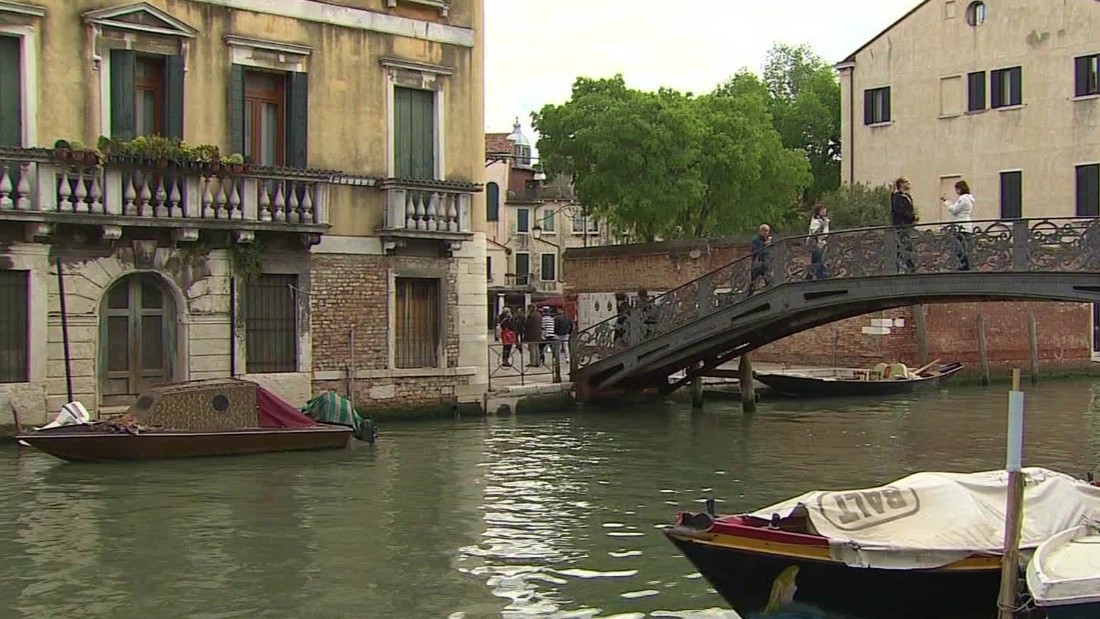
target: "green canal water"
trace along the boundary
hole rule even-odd
[[[717,497],[720,511],[747,510],[816,488],[876,485],[918,470],[983,470],[1003,465],[1005,390],[956,389],[911,399],[764,403],[756,416],[744,417],[734,403],[713,402],[697,414],[681,403],[659,403],[618,411],[574,411],[514,418],[468,419],[383,427],[378,445],[336,453],[292,454],[125,465],[74,465],[13,447],[0,447],[0,619],[262,619],[580,617],[736,618],[657,530],[682,509],[701,509],[705,497]],[[1100,467],[1100,382],[1053,382],[1027,390],[1026,462],[1078,474]]]

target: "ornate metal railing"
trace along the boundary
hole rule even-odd
[[[638,303],[618,315],[579,332],[571,341],[574,371],[675,330],[723,308],[747,299],[763,289],[816,279],[846,279],[963,272],[1095,272],[1100,273],[1100,218],[1056,218],[1052,219],[974,221],[964,227],[942,222],[903,227],[879,227],[835,231],[825,236],[797,236],[774,239],[763,251],[748,255],[655,298]]]

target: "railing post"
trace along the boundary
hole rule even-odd
[[[904,233],[901,228],[895,227],[891,227],[884,230],[883,239],[884,257],[881,269],[883,275],[895,275],[902,272],[902,262],[904,258],[900,255],[899,248],[899,235]]]
[[[459,231],[464,232],[471,232],[471,214],[472,196],[468,193],[460,193],[457,197],[458,207]]]
[[[789,271],[788,261],[793,253],[789,251],[788,245],[794,241],[790,239],[784,239],[779,242],[771,246],[767,251],[771,252],[770,260],[768,262],[767,268],[770,272],[768,278],[768,286],[777,286],[786,283],[787,275]]]
[[[1018,272],[1025,272],[1030,270],[1029,249],[1030,231],[1029,222],[1026,220],[1015,220],[1012,225],[1012,270]]]
[[[390,188],[386,190],[387,196],[387,209],[386,207],[387,220],[383,225],[388,229],[402,229],[406,228],[406,210],[407,190],[400,188]]]
[[[241,199],[242,203],[240,206],[243,220],[251,222],[259,221],[259,214],[258,210],[259,198],[259,181],[255,178],[248,177],[242,179]]]
[[[57,167],[53,164],[45,164],[41,163],[37,165],[37,173],[35,193],[38,197],[39,205],[39,210],[46,212],[55,212],[58,210],[57,205],[57,194],[58,190],[57,179]]]

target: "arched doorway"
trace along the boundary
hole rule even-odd
[[[175,343],[176,310],[172,295],[158,276],[150,273],[138,273],[125,276],[114,283],[103,296],[100,315],[100,373],[102,403],[107,406],[128,404],[149,386],[172,381],[176,348]]]

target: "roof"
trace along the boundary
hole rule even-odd
[[[512,146],[508,139],[510,133],[485,133],[485,150],[487,155],[492,154],[512,154]]]
[[[922,0],[913,8],[865,43],[853,52],[842,61],[843,63],[854,62],[857,55],[873,43],[886,34],[899,24],[907,19],[918,10],[931,1],[929,0]]]

